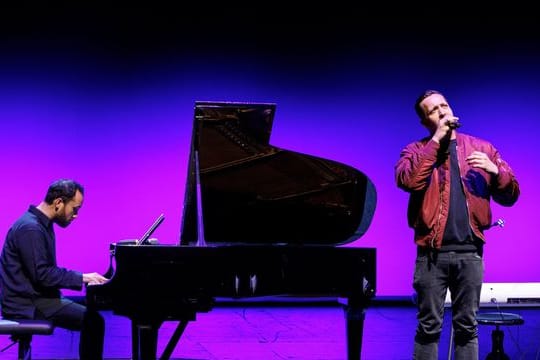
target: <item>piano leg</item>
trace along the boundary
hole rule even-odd
[[[156,360],[157,346],[158,331],[161,324],[151,323],[136,323],[132,322],[132,356],[133,360]]]
[[[181,320],[177,326],[173,335],[169,341],[161,357],[160,356],[160,360],[169,360],[181,336],[186,328],[188,324],[189,320]]]
[[[132,349],[132,360],[138,360],[139,339],[139,336],[138,329],[134,321],[131,321],[131,329]]]
[[[344,306],[346,321],[347,348],[348,360],[361,360],[361,352],[363,332],[363,328],[365,316],[365,306],[362,304],[357,304],[353,303],[349,299],[349,304]]]

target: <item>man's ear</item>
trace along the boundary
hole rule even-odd
[[[64,207],[64,203],[62,198],[56,198],[53,202],[53,204],[55,212],[57,212],[63,205]]]

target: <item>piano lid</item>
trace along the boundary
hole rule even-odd
[[[361,237],[367,230],[372,220],[376,204],[376,190],[369,178],[357,169],[335,161],[278,148],[269,144],[276,105],[268,103],[204,102],[197,101],[195,108],[180,240],[181,245],[201,243],[202,235],[206,244],[279,244],[304,245],[337,245],[351,242]]]

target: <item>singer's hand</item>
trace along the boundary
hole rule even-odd
[[[444,116],[443,118],[439,119],[438,125],[436,130],[432,137],[432,139],[438,143],[440,143],[442,139],[443,139],[451,135],[453,129],[455,128],[450,125],[457,123],[459,119],[459,118],[452,115],[450,116]]]
[[[469,155],[466,160],[470,166],[483,169],[489,173],[497,175],[499,171],[497,166],[493,163],[485,153],[479,151],[475,151]]]

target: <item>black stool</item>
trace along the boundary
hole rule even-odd
[[[487,312],[483,313],[478,313],[476,318],[479,325],[495,325],[495,328],[492,332],[492,351],[487,355],[486,360],[509,360],[509,357],[504,352],[503,346],[504,332],[499,329],[501,325],[509,326],[514,325],[521,325],[524,323],[524,319],[519,314],[499,312]]]
[[[49,335],[53,333],[54,327],[50,321],[20,319],[12,320],[0,319],[0,335],[9,335],[13,343],[1,350],[2,352],[18,342],[18,360],[31,360],[31,341],[33,335]]]

